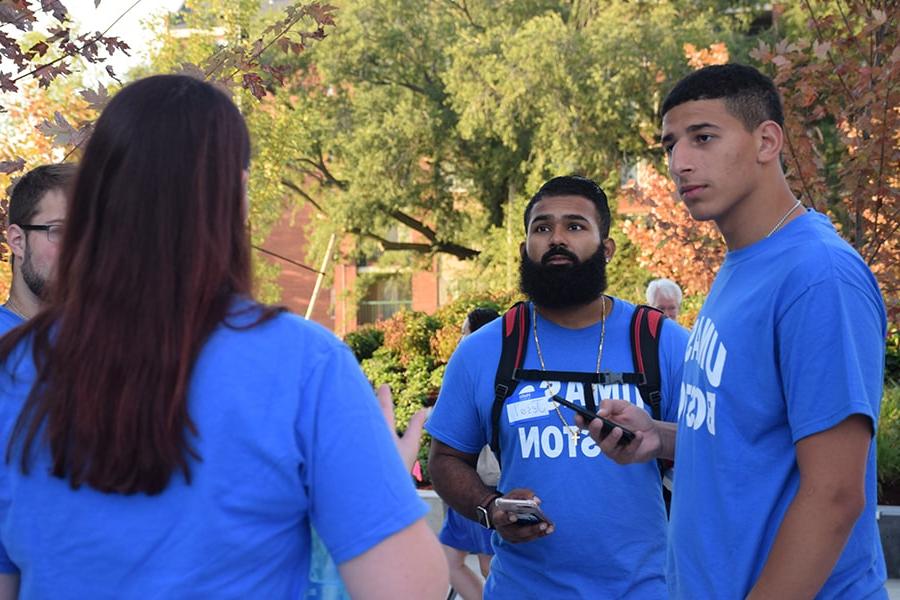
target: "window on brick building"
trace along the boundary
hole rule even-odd
[[[412,278],[410,273],[400,273],[381,277],[370,285],[365,296],[358,304],[357,317],[357,325],[363,325],[386,319],[402,309],[410,309],[412,305]]]

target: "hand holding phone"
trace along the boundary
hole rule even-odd
[[[533,500],[523,499],[506,498],[500,497],[495,502],[495,507],[500,510],[516,515],[516,524],[521,525],[531,525],[548,521],[537,503]]]
[[[604,437],[610,433],[617,427],[621,429],[623,434],[616,446],[627,446],[635,437],[634,433],[622,425],[614,422],[588,410],[581,406],[564,399],[558,395],[555,395],[550,399],[573,410],[584,418],[587,424],[596,419],[600,419],[602,423],[601,433]]]

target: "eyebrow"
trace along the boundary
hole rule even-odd
[[[559,220],[574,220],[588,222],[589,224],[589,220],[584,215],[578,214],[567,214],[561,216]],[[532,224],[539,222],[555,220],[555,217],[551,214],[540,214],[532,218],[531,223]]]
[[[686,128],[686,133],[691,133],[695,132],[699,130],[708,129],[721,129],[718,125],[711,123],[704,122],[697,124],[691,125]],[[674,135],[670,132],[661,138],[661,143],[664,143],[673,139]]]

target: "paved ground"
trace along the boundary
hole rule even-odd
[[[892,600],[900,600],[900,579],[890,579],[887,583],[887,587],[889,598]]]

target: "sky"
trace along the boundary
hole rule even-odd
[[[139,64],[148,50],[149,30],[144,23],[155,15],[162,15],[180,8],[184,0],[100,0],[99,6],[94,6],[96,0],[62,0],[74,21],[78,23],[80,31],[103,31],[113,23],[129,8],[133,6],[129,12],[111,28],[107,35],[118,37],[130,45],[130,58],[119,52],[107,62],[113,66],[117,74],[123,75],[132,67]]]

